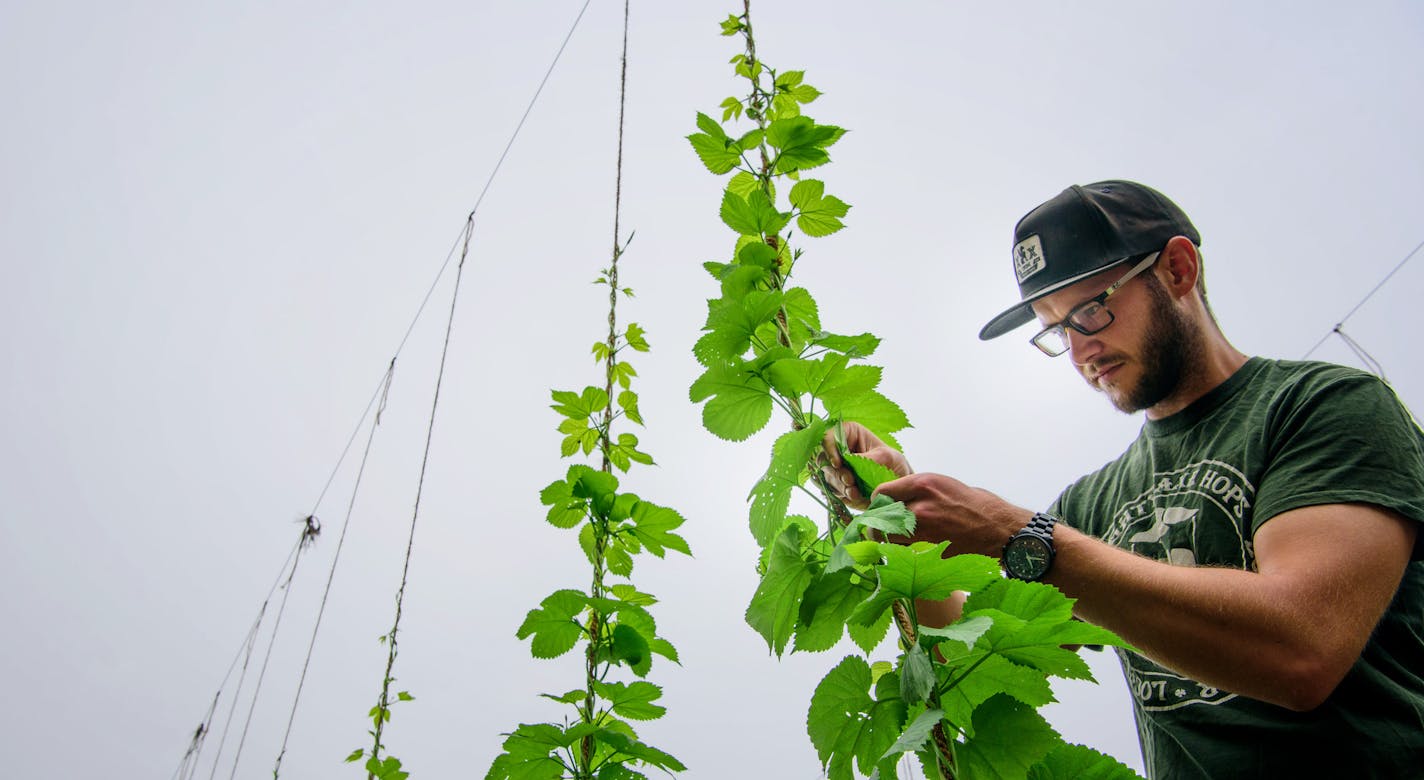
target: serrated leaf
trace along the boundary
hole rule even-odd
[[[805,179],[793,186],[789,196],[791,202],[800,212],[797,218],[797,225],[807,236],[818,237],[829,235],[838,231],[844,226],[841,220],[848,212],[849,206],[838,198],[824,195],[824,182],[812,179]]]
[[[644,421],[640,413],[638,405],[638,397],[636,393],[630,390],[625,390],[619,394],[617,401],[620,407],[629,420],[639,425],[644,425]]]
[[[725,191],[720,211],[721,218],[728,227],[740,234],[751,236],[765,236],[778,234],[789,222],[792,214],[779,212],[765,192],[759,189],[754,189],[744,197],[729,190]]]
[[[692,385],[692,398],[694,402],[710,397],[703,409],[703,422],[708,431],[721,438],[733,441],[744,440],[763,428],[770,419],[773,406],[769,385],[757,375],[735,368],[714,368],[709,369]]]
[[[1066,743],[1057,746],[1038,764],[1028,771],[1028,780],[1142,780],[1137,773],[1113,758],[1086,746]]]
[[[911,545],[884,544],[881,549],[887,561],[878,569],[880,589],[908,599],[943,600],[959,590],[974,592],[1001,578],[997,561],[986,556],[971,554],[960,554],[947,559],[942,556],[949,542],[936,543],[918,542]]]
[[[845,354],[851,357],[867,357],[873,354],[880,344],[880,339],[872,334],[865,333],[854,336],[841,335],[823,332],[814,339],[813,343],[831,350]]]
[[[642,352],[646,352],[650,350],[650,346],[646,339],[646,332],[638,323],[630,323],[625,333],[625,338],[629,346],[636,351]]]
[[[783,653],[797,620],[801,601],[814,573],[801,556],[801,526],[791,525],[777,536],[772,545],[766,572],[759,584],[746,611],[745,621],[766,640],[770,649],[779,656]]]
[[[1062,739],[1034,709],[1010,697],[1001,695],[990,699],[976,709],[973,718],[973,735],[965,740],[955,751],[961,774],[966,777],[991,778],[998,780],[1025,780],[1030,767],[1042,760]]]
[[[357,748],[343,760],[348,763],[355,762],[364,756],[364,748]]]
[[[793,651],[808,652],[819,652],[828,650],[835,646],[845,634],[845,620],[858,604],[866,598],[867,592],[851,583],[852,574],[848,571],[832,573],[823,573],[815,579],[805,592],[800,608],[794,636]]]
[[[762,190],[762,182],[757,176],[745,171],[741,171],[734,175],[727,185],[727,190],[745,198],[749,196],[752,191]],[[769,194],[774,198],[775,192],[774,187]]]
[[[623,577],[630,577],[634,566],[632,556],[625,546],[615,541],[605,549],[605,562],[610,573]]]
[[[872,431],[883,441],[896,449],[901,449],[892,434],[910,426],[908,418],[900,407],[878,392],[870,391],[852,395],[836,396],[825,399],[827,415],[860,423]]]
[[[826,427],[825,421],[815,420],[800,431],[791,431],[780,435],[772,447],[772,458],[764,475],[754,486],[749,497],[751,502],[749,517],[750,530],[760,546],[765,547],[782,527],[792,492],[802,482],[801,475],[818,449]]]
[[[847,632],[853,642],[867,655],[874,651],[883,642],[890,631],[891,619],[891,614],[889,610],[883,610],[878,617],[866,624],[858,624],[847,620]]]
[[[918,716],[907,726],[901,735],[881,757],[881,761],[888,759],[897,759],[902,753],[917,751],[928,741],[934,727],[939,724],[944,714],[940,709],[927,709]]]
[[[846,537],[859,539],[865,528],[871,528],[891,536],[908,536],[914,533],[916,525],[915,515],[901,502],[882,495],[876,495],[866,510],[855,516],[847,528]]]
[[[869,458],[854,453],[842,452],[841,457],[844,464],[851,469],[863,494],[869,495],[882,484],[898,479],[899,475],[889,468]]]
[[[740,119],[744,109],[740,100],[735,97],[728,97],[719,105],[723,110],[723,121],[727,121],[734,118]]]
[[[587,597],[582,592],[571,590],[559,590],[544,599],[538,608],[529,612],[517,632],[516,637],[521,640],[532,636],[531,653],[535,658],[552,658],[560,656],[572,649],[584,633],[583,627],[573,619],[581,613],[587,603]]]
[[[614,364],[611,378],[626,391],[630,386],[632,378],[637,376],[636,370],[628,362],[618,362]]]
[[[672,531],[684,524],[684,518],[674,510],[644,501],[635,506],[632,513],[633,524],[628,529],[651,553],[660,558],[664,556],[664,549],[670,549],[688,555],[692,554],[685,539]]]
[[[1043,672],[1016,664],[1000,656],[977,653],[969,657],[974,661],[951,664],[945,671],[955,683],[942,690],[940,702],[949,721],[961,727],[968,727],[972,722],[972,713],[983,702],[996,695],[1004,694],[1033,707],[1039,707],[1054,700],[1047,677]]]
[[[620,623],[613,628],[610,646],[610,653],[613,660],[627,664],[631,670],[640,677],[644,677],[648,673],[651,662],[649,642],[637,629],[626,623]]]
[[[610,709],[619,716],[635,720],[651,720],[659,718],[666,712],[667,708],[651,703],[662,696],[662,689],[650,682],[639,681],[628,684],[601,682],[594,682],[593,686],[595,691],[600,697],[609,702]]]
[[[852,778],[852,764],[857,764],[863,773],[870,774],[879,759],[898,738],[906,715],[905,704],[897,698],[876,700],[870,697],[871,673],[868,663],[856,656],[847,656],[825,676],[815,689],[808,712],[807,731],[830,778],[839,780]]]
[[[584,499],[574,497],[571,485],[565,480],[557,480],[544,488],[540,493],[541,504],[551,507],[545,517],[549,523],[560,528],[573,528],[587,516],[587,505]]]
[[[921,704],[927,702],[935,688],[936,680],[935,671],[931,660],[922,645],[916,643],[909,648],[904,655],[900,669],[900,696],[909,705]]]
[[[805,115],[775,120],[767,128],[766,141],[778,150],[774,166],[776,173],[791,173],[816,167],[830,161],[826,148],[835,143],[845,132],[840,128],[827,125],[819,125]]]

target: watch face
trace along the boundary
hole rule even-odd
[[[1040,537],[1028,535],[1014,537],[1004,549],[1004,567],[1014,577],[1026,580],[1036,580],[1047,571],[1052,557],[1052,551],[1048,543]]]

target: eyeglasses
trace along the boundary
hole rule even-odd
[[[1123,276],[1098,295],[1073,308],[1064,319],[1041,330],[1030,341],[1047,356],[1054,357],[1064,354],[1069,348],[1069,339],[1066,328],[1070,328],[1084,335],[1093,335],[1105,329],[1114,322],[1114,316],[1105,304],[1107,299],[1127,282],[1151,266],[1159,256],[1160,252],[1153,252],[1136,264]]]

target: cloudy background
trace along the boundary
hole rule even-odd
[[[236,777],[270,776],[371,419],[361,417],[432,283],[432,301],[404,344],[352,518],[282,771],[289,778],[358,777],[341,759],[367,742],[365,714],[378,695],[409,523],[454,272],[436,275],[582,3],[92,2],[0,3],[0,361],[0,666],[7,674],[0,743],[15,777],[172,777],[313,506],[326,531],[300,561]],[[797,276],[817,296],[827,328],[880,334],[886,391],[916,424],[901,437],[912,462],[1043,507],[1068,480],[1117,454],[1139,428],[1017,335],[981,344],[976,329],[1014,299],[1007,252],[1015,219],[1067,185],[1123,176],[1153,184],[1181,203],[1202,231],[1212,302],[1226,332],[1245,353],[1300,358],[1423,239],[1424,10],[1409,2],[982,3],[756,1],[752,10],[761,56],[776,68],[801,68],[825,94],[807,113],[850,129],[819,178],[854,206],[843,234],[809,242]],[[547,391],[599,381],[587,347],[603,335],[606,297],[589,283],[610,255],[622,2],[593,0],[475,218],[416,533],[396,675],[417,701],[396,706],[386,743],[418,778],[482,776],[506,729],[558,715],[538,694],[578,685],[576,659],[535,662],[513,634],[526,611],[553,589],[586,585],[586,565],[572,535],[545,525],[536,492],[564,472]],[[706,434],[685,389],[699,371],[689,353],[714,286],[700,263],[728,255],[733,237],[716,218],[720,187],[683,141],[695,117],[741,89],[725,61],[738,50],[716,25],[739,2],[635,2],[632,9],[622,224],[637,235],[620,267],[637,294],[619,313],[646,326],[654,351],[634,359],[654,468],[634,469],[624,487],[683,512],[695,559],[641,560],[633,581],[663,599],[654,611],[684,664],[654,666],[670,712],[641,733],[690,765],[689,778],[819,776],[803,726],[812,687],[845,651],[775,659],[740,617],[756,583],[742,500],[762,469],[774,430],[739,445]],[[1416,258],[1344,325],[1381,364],[1406,402],[1424,409],[1417,300],[1424,264]],[[1064,685],[1047,715],[1062,732],[1140,766],[1125,685],[1111,656],[1093,659],[1101,685]],[[197,776],[227,776],[281,591],[274,595],[223,753],[210,737]],[[1359,365],[1340,339],[1331,337],[1314,356]],[[214,721],[220,729],[236,685],[233,675]],[[356,445],[322,493],[353,430]]]

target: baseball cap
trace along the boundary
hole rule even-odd
[[[1200,235],[1182,210],[1158,191],[1139,183],[1122,180],[1109,180],[1081,186],[1074,185],[1026,214],[1016,225],[1012,261],[1022,301],[990,320],[978,333],[981,340],[994,339],[1033,320],[1031,303],[1133,257],[1159,250],[1172,238],[1181,234],[1200,246]]]

